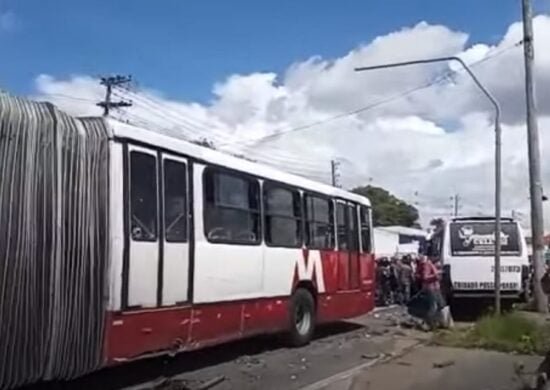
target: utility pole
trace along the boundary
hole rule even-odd
[[[523,30],[524,35],[523,39],[525,70],[525,82],[528,146],[530,189],[531,217],[532,241],[533,254],[532,256],[535,276],[534,285],[535,302],[538,312],[544,313],[548,313],[548,303],[547,298],[543,291],[540,283],[544,273],[544,257],[544,235],[543,212],[543,194],[541,176],[539,137],[533,79],[534,46],[533,41],[532,10],[530,0],[522,0]]]
[[[340,164],[337,160],[331,160],[331,171],[332,185],[335,187],[340,187],[339,180],[338,181],[339,177],[338,168]]]
[[[454,201],[453,210],[454,208],[454,216],[456,217],[458,216],[459,204],[460,196],[457,194],[456,194],[450,198]]]
[[[115,75],[116,76],[101,77],[100,84],[106,87],[105,100],[97,103],[98,106],[103,107],[104,111],[103,116],[107,117],[109,114],[111,108],[129,107],[133,104],[131,102],[123,101],[117,101],[115,102],[111,100],[112,90],[113,86],[123,85],[128,83],[132,80],[131,76],[127,76]]]

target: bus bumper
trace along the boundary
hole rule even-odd
[[[453,299],[460,298],[495,298],[495,292],[490,290],[489,291],[485,290],[468,290],[462,291],[458,290],[453,290],[451,294]],[[501,291],[500,295],[502,299],[507,299],[518,300],[523,297],[523,291]]]

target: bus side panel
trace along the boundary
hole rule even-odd
[[[154,353],[174,348],[178,346],[188,344],[191,313],[191,307],[176,307],[171,309],[155,310],[133,311],[122,313],[111,313],[108,329],[107,354],[109,364],[121,362],[149,353]]]
[[[345,292],[339,292],[335,294],[328,294],[319,296],[318,301],[317,321],[320,323],[337,321],[343,319],[356,317],[367,313],[374,308],[374,292],[352,291],[347,291]]]
[[[325,289],[327,293],[334,293],[338,291],[339,281],[338,277],[339,273],[339,255],[337,251],[331,250],[324,250],[320,252],[321,254],[321,258],[323,269],[323,273]]]
[[[106,344],[106,359],[110,365],[153,354],[171,351],[182,351],[191,350],[232,340],[245,336],[262,333],[269,333],[286,329],[288,322],[288,297],[284,298],[270,298],[199,305],[195,307],[173,307],[160,309],[133,311],[125,313],[115,312],[110,313],[108,324],[108,336]]]
[[[194,186],[193,191],[195,232],[193,290],[193,300],[195,304],[225,301],[234,301],[255,298],[263,295],[262,279],[263,269],[263,247],[259,245],[245,245],[212,243],[207,240],[204,229],[203,181],[204,165],[200,164],[194,164]]]
[[[359,255],[360,257],[360,270],[361,290],[374,292],[375,286],[375,265],[374,254],[367,253],[363,253]]]

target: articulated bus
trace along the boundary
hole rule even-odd
[[[451,219],[433,233],[428,246],[428,253],[430,257],[440,260],[443,271],[443,278],[442,288],[449,302],[454,303],[459,298],[473,298],[484,299],[494,297],[494,261],[495,219],[488,217],[462,217]],[[509,218],[502,218],[501,227],[501,263],[500,267],[501,279],[501,295],[506,304],[523,299],[527,299],[529,292],[529,285],[530,271],[526,243],[522,229],[518,222]]]
[[[0,101],[0,110],[4,103],[0,133],[0,163],[13,167],[0,183],[0,252],[7,255],[0,260],[0,277],[7,282],[0,297],[2,336],[0,340],[0,388],[8,388],[45,379],[68,379],[107,366],[159,354],[187,351],[261,333],[286,332],[291,345],[299,346],[310,342],[317,324],[359,316],[374,308],[374,264],[370,201],[359,195],[209,149],[155,131],[101,118],[76,119],[39,103]]]

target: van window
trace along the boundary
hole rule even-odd
[[[450,232],[451,251],[453,256],[494,256],[495,231],[495,225],[494,221],[475,221],[471,222],[465,221],[451,223],[449,228]],[[501,244],[501,254],[504,256],[517,256],[521,254],[521,247],[517,223],[513,222],[503,222],[501,225],[501,232],[500,236]]]

